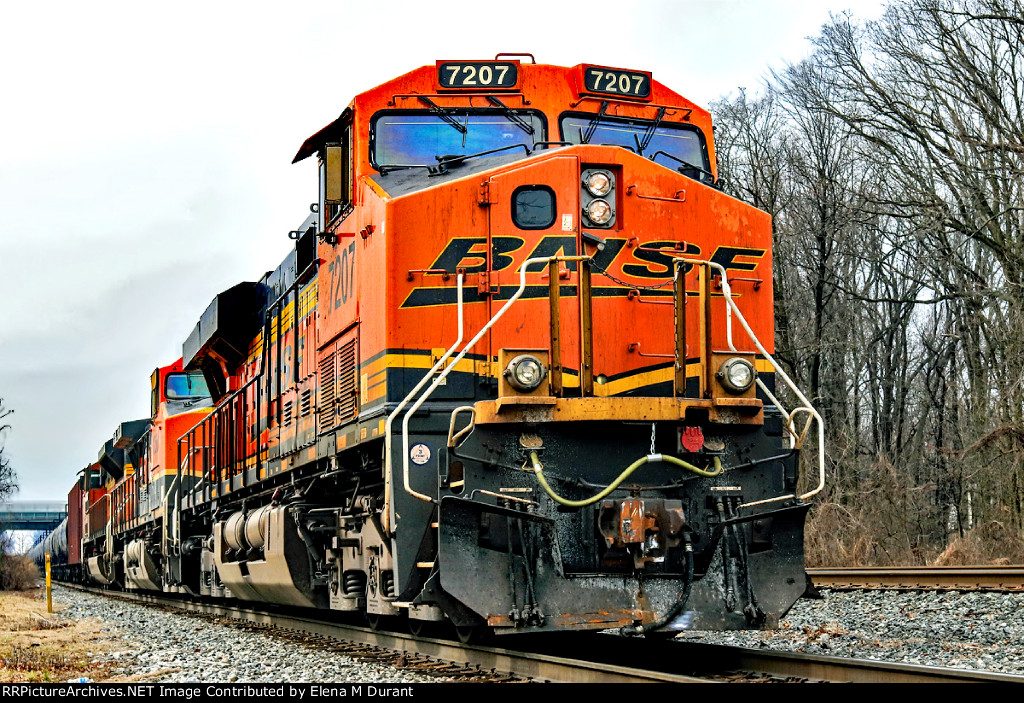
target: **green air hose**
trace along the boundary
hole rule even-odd
[[[568,500],[555,493],[547,481],[543,473],[543,468],[535,452],[530,452],[530,458],[532,465],[532,469],[541,485],[549,496],[558,503],[570,507],[583,507],[597,502],[612,492],[639,467],[649,462],[661,461],[676,465],[701,476],[710,477],[717,476],[724,471],[718,455],[713,457],[713,470],[705,470],[675,457],[661,454],[652,454],[642,457],[631,464],[610,484],[597,494],[588,499],[578,500]]]

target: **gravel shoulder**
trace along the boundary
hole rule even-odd
[[[467,679],[423,674],[360,656],[350,656],[337,651],[340,646],[316,638],[272,631],[239,623],[226,624],[210,616],[169,611],[54,586],[53,597],[60,622],[85,623],[103,637],[104,646],[90,649],[90,673],[78,674],[100,682],[229,683],[233,682],[256,683],[403,683],[448,682]]]
[[[0,682],[36,683],[65,682],[70,679],[84,677],[99,680],[107,679],[111,674],[107,654],[116,650],[119,645],[116,637],[104,623],[95,617],[68,618],[66,605],[58,601],[54,603],[54,613],[47,613],[44,589],[33,589],[24,591],[0,592]]]
[[[0,681],[65,681],[81,677],[107,682],[327,682],[422,683],[472,679],[424,673],[403,665],[394,666],[384,657],[350,656],[338,645],[316,638],[270,631],[240,623],[227,624],[210,616],[175,612],[54,587],[54,615],[46,614],[42,590],[0,595]],[[684,632],[680,640],[999,672],[1024,675],[1024,594],[971,592],[923,593],[823,591],[823,600],[799,600],[776,631]]]
[[[1020,615],[1024,610],[1024,594],[973,592],[904,593],[892,591],[822,591],[823,600],[801,599],[782,621],[780,629],[771,631],[711,632],[685,632],[679,638],[691,641],[885,661],[1019,674],[1024,674],[1024,624]]]

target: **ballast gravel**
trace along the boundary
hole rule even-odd
[[[121,650],[96,655],[98,661],[106,661],[115,675],[137,678],[145,682],[182,683],[347,683],[351,682],[401,684],[447,682],[450,678],[419,674],[382,663],[371,663],[309,643],[278,637],[267,631],[257,631],[218,622],[210,618],[151,607],[59,587],[53,589],[54,602],[68,605],[58,615],[62,618],[98,618],[106,634],[123,642]]]
[[[958,592],[822,591],[822,600],[801,599],[785,617],[779,630],[722,632],[683,632],[681,640],[903,663],[990,671],[1024,675],[1024,593]],[[416,683],[450,681],[381,663],[371,663],[317,646],[214,621],[209,618],[159,609],[57,587],[54,591],[55,602],[68,604],[59,616],[74,618],[96,617],[103,622],[103,628],[124,643],[120,651],[97,656],[111,663],[115,674],[140,678],[148,682],[270,682],[340,682]]]
[[[801,599],[782,621],[779,630],[724,632],[685,632],[678,638],[690,641],[891,662],[1019,674],[1024,674],[1024,593],[963,592],[830,591],[822,589],[823,600]]]

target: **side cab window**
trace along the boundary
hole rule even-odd
[[[151,418],[155,417],[158,409],[160,400],[159,396],[160,374],[158,369],[154,370],[151,376],[151,409],[150,416]]]
[[[326,143],[320,155],[319,167],[320,175],[320,224],[319,231],[323,231],[332,222],[338,218],[344,218],[352,209],[354,197],[354,165],[352,139],[352,124],[350,123],[341,130],[339,141]]]

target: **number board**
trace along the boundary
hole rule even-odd
[[[591,66],[585,66],[583,72],[584,92],[620,96],[625,98],[642,99],[650,99],[652,74],[648,72],[625,70]]]
[[[474,90],[505,90],[514,89],[518,84],[518,61],[446,61],[437,63],[439,85],[443,89]]]

